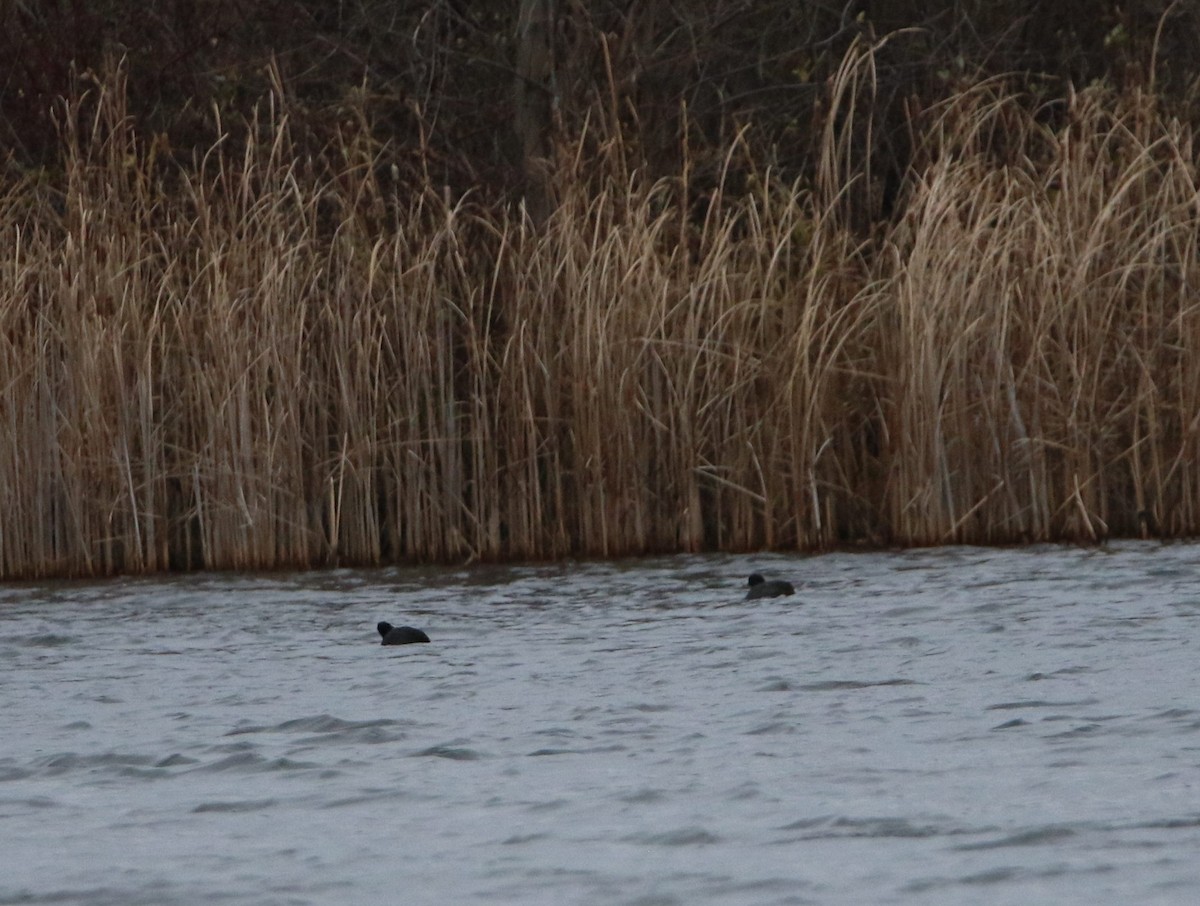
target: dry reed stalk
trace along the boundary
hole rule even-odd
[[[968,140],[998,119],[1022,116],[1015,99],[960,100],[953,129],[956,147],[931,167],[915,194],[906,226],[895,237],[901,254],[893,288],[899,345],[890,369],[896,381],[889,434],[894,439],[892,521],[904,539],[924,543],[1106,536],[1110,531],[1137,532],[1137,512],[1161,513],[1171,494],[1162,479],[1173,470],[1161,457],[1168,448],[1175,463],[1182,462],[1178,439],[1197,399],[1171,401],[1170,385],[1195,334],[1178,330],[1194,313],[1181,288],[1198,276],[1191,232],[1196,226],[1195,162],[1176,123],[1148,124],[1102,94],[1076,97],[1067,125],[1056,135],[1027,126],[1026,145],[1050,154],[1022,157],[1000,168]]]
[[[381,180],[376,150],[360,135],[349,135],[322,160],[300,160],[292,148],[283,99],[222,136],[195,167],[166,166],[128,127],[119,73],[65,117],[62,202],[52,202],[34,177],[0,188],[0,426],[14,441],[0,446],[0,576],[276,566],[828,545],[849,541],[931,543],[1101,537],[1112,532],[1193,532],[1200,523],[1200,323],[1191,290],[1199,281],[1197,164],[1188,131],[1135,96],[1080,93],[1054,129],[998,82],[978,86],[913,120],[920,153],[894,225],[864,238],[852,224],[874,192],[869,161],[853,158],[871,88],[870,51],[855,49],[833,86],[820,179],[811,191],[750,167],[746,191],[710,188],[702,221],[683,213],[701,193],[684,179],[651,184],[626,168],[631,157],[609,136],[610,167],[586,174],[580,152],[564,165],[557,211],[536,229],[518,212],[424,190],[403,198]]]

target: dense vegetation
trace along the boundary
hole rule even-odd
[[[0,208],[0,422],[0,576],[193,568],[877,543],[1001,542],[1143,533],[1192,534],[1200,523],[1200,254],[1200,175],[1194,143],[1197,62],[1184,53],[1200,32],[1192,4],[1135,4],[1007,3],[554,3],[144,3],[5,4],[0,136],[6,150]]]

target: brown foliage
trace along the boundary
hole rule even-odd
[[[856,222],[873,182],[857,141],[879,76],[870,47],[855,45],[830,88],[813,187],[781,180],[740,140],[724,157],[743,177],[700,190],[683,177],[655,180],[627,169],[619,133],[593,158],[564,153],[560,205],[538,230],[509,205],[411,187],[391,177],[368,133],[348,129],[316,156],[295,141],[287,102],[273,96],[246,122],[217,122],[211,148],[186,166],[175,166],[131,124],[119,71],[63,116],[63,174],[30,172],[4,183],[0,207],[0,418],[9,444],[0,445],[0,575],[512,557],[867,543],[996,542],[1198,530],[1200,502],[1193,465],[1200,457],[1200,326],[1190,288],[1200,282],[1198,162],[1190,132],[1141,91],[1096,88],[1067,98],[1052,125],[1037,102],[993,79],[912,114],[916,168],[898,194],[895,220],[864,235]]]

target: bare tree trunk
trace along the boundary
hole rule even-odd
[[[514,88],[515,128],[519,144],[527,210],[535,223],[542,223],[554,208],[551,178],[554,114],[558,96],[558,88],[555,76],[554,35],[558,0],[521,0],[517,29],[516,56],[516,82]]]

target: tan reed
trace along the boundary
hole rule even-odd
[[[877,191],[869,159],[855,159],[872,92],[869,52],[858,50],[833,85],[822,161],[812,187],[780,180],[743,146],[732,149],[745,188],[720,181],[697,219],[690,176],[652,182],[626,169],[627,149],[600,151],[598,164],[563,148],[558,210],[536,229],[517,208],[405,187],[390,178],[375,145],[351,133],[319,160],[298,153],[279,97],[244,124],[217,123],[213,148],[188,167],[169,162],[160,141],[135,135],[125,114],[120,73],[73,105],[64,119],[63,170],[10,177],[0,193],[0,500],[0,577],[202,568],[245,569],[391,561],[621,555],[657,551],[1081,539],[1145,532],[1194,533],[1200,523],[1200,326],[1193,288],[1199,284],[1200,192],[1190,131],[1143,96],[1095,89],[1070,97],[1053,119],[999,81],[978,85],[912,117],[917,162],[891,218],[862,227]]]

